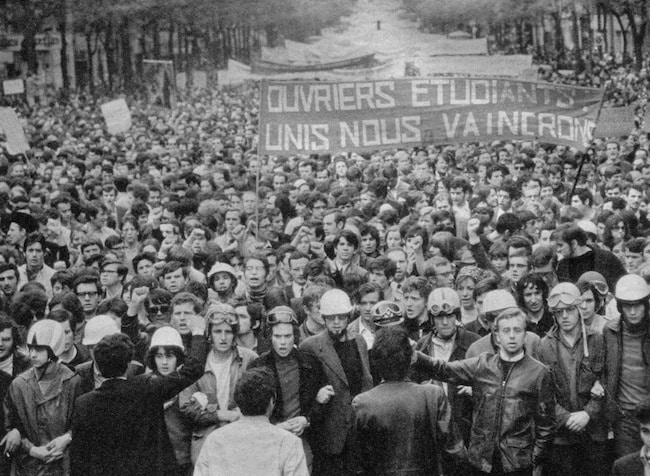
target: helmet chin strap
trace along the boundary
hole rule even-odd
[[[632,324],[628,322],[624,315],[621,315],[623,323],[627,330],[633,333],[639,333],[643,331],[647,330],[648,326],[647,319],[645,316],[640,322],[636,324]]]
[[[448,341],[455,337],[457,330],[458,327],[456,325],[456,330],[450,335],[445,337],[445,336],[440,335],[440,334],[437,329],[434,329],[434,336],[442,340],[447,341]]]

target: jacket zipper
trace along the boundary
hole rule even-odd
[[[512,365],[511,365],[505,377],[502,382],[500,392],[497,415],[498,420],[497,425],[497,434],[496,432],[497,440],[497,450],[500,454],[500,440],[502,424],[502,419],[503,403],[505,391],[506,386],[513,370],[515,366],[519,362],[516,362]],[[494,461],[494,456],[492,456],[492,461]]]

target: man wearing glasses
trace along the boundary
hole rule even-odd
[[[276,395],[275,406],[270,419],[271,422],[301,438],[307,459],[307,464],[311,471],[312,455],[310,444],[311,436],[309,430],[311,422],[318,414],[318,406],[329,399],[329,390],[321,362],[311,354],[299,350],[296,345],[299,325],[295,312],[288,306],[277,306],[268,313],[265,332],[271,343],[272,349],[264,353],[252,363],[251,367],[264,367],[270,369],[276,377]]]
[[[604,413],[605,399],[601,396],[593,394],[589,391],[600,378],[604,363],[603,336],[588,329],[582,319],[578,307],[582,300],[580,291],[574,284],[565,282],[557,285],[549,292],[548,303],[558,325],[542,339],[539,349],[539,360],[547,365],[552,373],[556,388],[557,403],[555,409],[558,427],[553,443],[549,460],[549,474],[561,475],[584,474],[604,476],[608,474],[607,447],[608,428]]]
[[[354,474],[352,458],[352,444],[350,432],[353,416],[351,403],[355,396],[372,388],[367,346],[364,339],[360,336],[348,339],[347,328],[353,307],[347,294],[340,289],[333,289],[324,293],[320,302],[320,311],[325,322],[326,330],[314,336],[310,337],[300,344],[300,350],[313,356],[322,363],[328,385],[319,391],[322,417],[318,422],[314,422],[313,440],[314,466],[313,475],[335,475],[342,476]]]
[[[95,271],[84,271],[76,278],[73,288],[81,304],[84,313],[85,321],[95,316],[95,311],[99,302],[101,287],[99,279]],[[78,325],[78,334],[82,333],[83,329],[79,329]]]
[[[124,280],[128,272],[128,270],[122,262],[115,260],[109,260],[107,259],[102,262],[100,266],[100,280],[103,290],[104,298],[110,298],[115,297],[122,298]]]

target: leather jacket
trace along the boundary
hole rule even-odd
[[[433,378],[458,385],[471,385],[473,392],[473,422],[468,452],[469,462],[481,471],[491,473],[495,459],[495,450],[500,451],[500,463],[505,473],[528,469],[541,464],[553,439],[555,424],[555,399],[550,370],[543,364],[525,353],[522,359],[507,367],[499,355],[482,354],[478,357],[452,362],[431,359],[419,352],[415,370],[427,373]]]

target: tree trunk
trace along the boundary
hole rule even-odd
[[[622,37],[623,43],[623,55],[624,59],[627,56],[628,52],[628,44],[627,31],[624,27],[621,16],[614,12],[612,12],[613,15],[616,19],[618,23],[621,30]]]
[[[113,91],[114,85],[114,76],[117,70],[115,58],[114,40],[114,36],[113,25],[109,22],[106,27],[105,39],[104,46],[105,50],[108,74],[108,84],[109,90]]]
[[[59,26],[61,34],[61,48],[60,52],[61,58],[60,60],[63,84],[63,89],[67,92],[70,88],[70,80],[68,72],[67,42],[67,37],[66,18],[65,20],[66,13],[65,9],[62,9],[60,22]]]
[[[176,56],[174,52],[174,44],[173,40],[174,36],[175,28],[174,22],[170,22],[169,29],[168,46],[167,44],[168,53],[169,57],[174,61],[176,61]]]
[[[120,27],[120,34],[122,55],[123,75],[124,84],[128,88],[132,87],[133,81],[132,52],[130,41],[129,21],[126,17]]]
[[[94,68],[93,61],[94,55],[91,43],[91,37],[92,33],[88,34],[88,32],[85,36],[86,42],[86,46],[88,61],[87,73],[88,77],[87,79],[88,83],[89,90],[91,94],[94,94],[95,87],[94,86]]]
[[[152,30],[153,42],[153,54],[155,59],[161,59],[160,32],[157,21],[154,21],[151,26]]]
[[[551,15],[554,21],[555,33],[555,49],[559,56],[563,57],[565,49],[564,46],[564,41],[561,22],[561,12],[553,12]]]
[[[608,33],[608,23],[607,21],[608,17],[608,13],[602,9],[601,8],[602,22],[603,47],[604,51],[609,51],[610,41]]]
[[[628,5],[625,10],[632,37],[633,45],[633,52],[636,68],[638,71],[643,67],[643,47],[647,24],[647,12],[644,8],[642,15],[639,15]]]
[[[576,58],[580,58],[582,49],[580,34],[580,30],[578,22],[578,15],[576,10],[575,3],[571,11],[572,29],[572,34],[574,45],[574,50]]]

